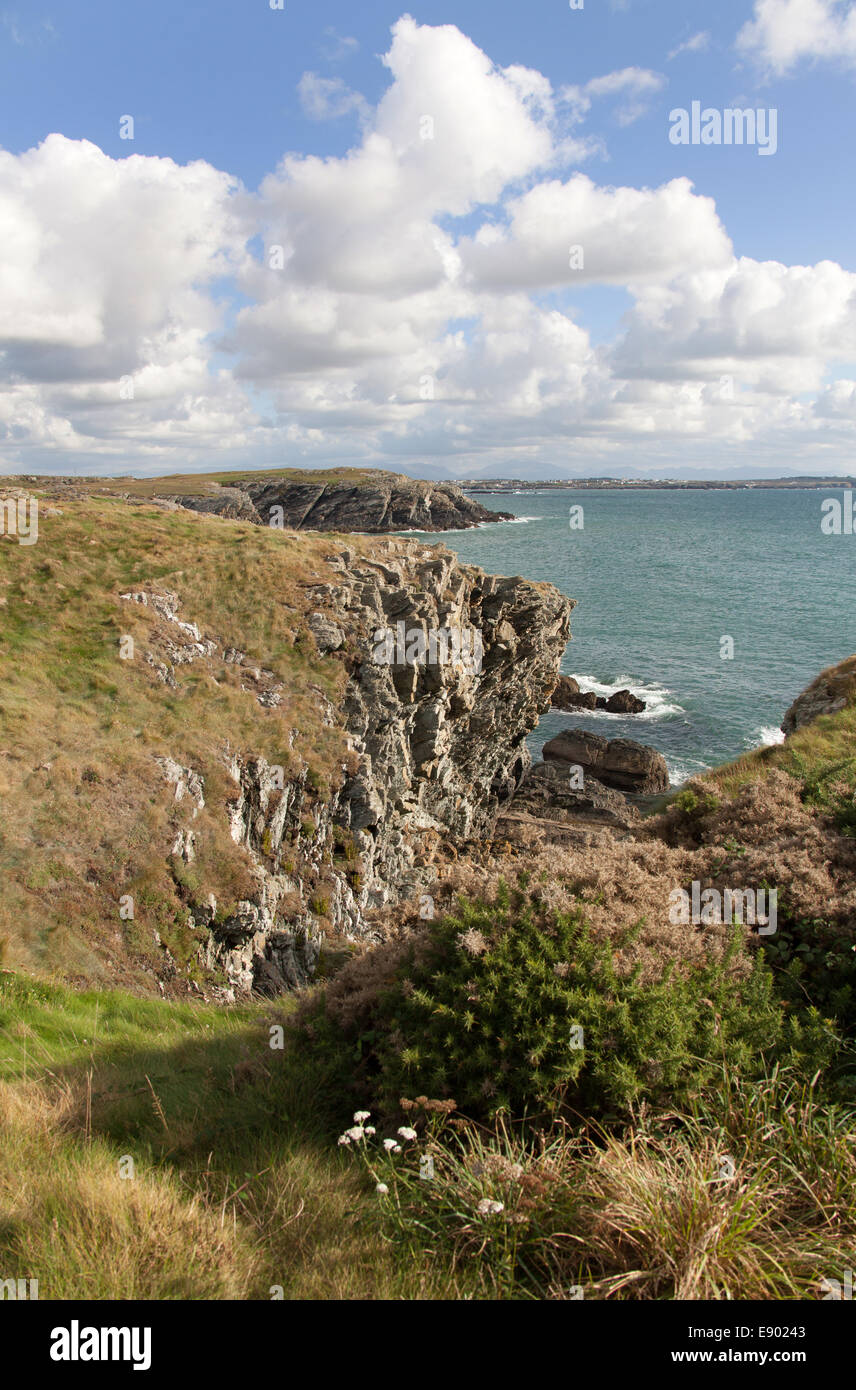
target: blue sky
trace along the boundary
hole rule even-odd
[[[503,7],[474,0],[407,7],[230,0],[4,6],[0,3],[0,363],[0,470],[5,471],[162,472],[238,466],[373,464],[437,476],[851,472],[856,414],[856,269],[853,244],[854,184],[844,152],[853,120],[856,18],[850,0],[723,0],[715,9],[678,0],[586,0],[581,10],[555,0]],[[777,147],[671,143],[670,112],[696,102],[708,109],[776,110]],[[578,229],[585,242],[583,272],[561,263]],[[133,140],[120,139],[120,117],[133,116]],[[435,122],[428,140],[415,129],[423,116]],[[271,269],[272,246],[282,246],[284,265]]]

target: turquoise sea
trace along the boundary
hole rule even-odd
[[[822,500],[842,493],[819,490],[659,491],[576,490],[476,498],[488,508],[518,513],[517,521],[421,538],[445,544],[462,559],[492,572],[549,581],[578,602],[561,671],[577,678],[583,688],[606,694],[626,686],[649,704],[645,714],[633,717],[581,712],[548,712],[528,742],[535,758],[546,740],[564,727],[575,726],[651,744],[665,754],[674,784],[756,746],[781,740],[778,727],[790,702],[820,670],[856,652],[856,535],[826,535],[821,532]],[[583,529],[570,529],[569,517],[571,506],[583,506]],[[734,659],[720,656],[722,637],[734,639]]]

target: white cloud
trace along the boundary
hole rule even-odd
[[[12,43],[19,47],[38,46],[57,37],[56,29],[51,19],[43,19],[37,22],[31,20],[22,22],[19,14],[15,11],[3,10],[0,14],[0,25],[7,33]]]
[[[0,421],[0,461],[6,460],[11,442],[61,437],[68,448],[108,449],[111,432],[120,440],[135,421],[142,438],[154,427],[156,400],[169,412],[187,413],[189,400],[199,426],[206,396],[218,417],[224,388],[208,374],[206,339],[222,322],[209,288],[243,266],[248,232],[239,217],[233,180],[201,161],[181,168],[170,160],[137,156],[115,161],[88,141],[73,141],[56,134],[20,157],[0,150],[0,241],[5,249],[0,266]],[[236,391],[231,404],[241,413]]]
[[[368,119],[369,113],[368,103],[362,95],[350,89],[341,78],[326,79],[313,72],[305,72],[298,85],[298,92],[304,112],[311,118],[317,120],[335,119],[354,112],[363,119]]]
[[[457,28],[420,26],[407,16],[395,25],[386,58],[390,85],[373,111],[336,79],[304,76],[300,94],[322,116],[358,110],[362,123],[352,148],[339,157],[288,155],[253,196],[211,165],[137,156],[114,161],[92,144],[55,135],[21,156],[0,151],[0,466],[10,472],[93,467],[157,471],[253,462],[449,463],[462,472],[507,465],[543,473],[623,461],[662,467],[684,463],[689,440],[711,467],[761,459],[827,467],[830,446],[846,452],[856,435],[853,382],[830,379],[856,361],[856,277],[830,261],[804,267],[736,258],[713,201],[680,177],[654,188],[601,185],[574,167],[593,147],[584,118],[597,101],[647,100],[663,86],[660,75],[631,67],[557,94],[543,74],[518,65],[500,69]],[[572,306],[578,287],[619,286],[628,312],[595,344]],[[582,246],[584,264],[570,263],[570,247]],[[255,236],[265,245],[262,256],[247,251]],[[133,399],[120,397],[122,381],[133,383]]]
[[[341,62],[357,53],[360,47],[358,40],[354,37],[339,35],[334,26],[327,26],[324,31],[325,42],[319,49],[320,54],[327,62],[334,63]]]
[[[650,70],[637,67],[628,67],[593,79],[581,86],[569,86],[562,89],[561,98],[569,104],[578,118],[589,112],[593,100],[621,95],[623,99],[616,108],[616,117],[620,125],[627,126],[648,112],[651,98],[665,86],[666,80],[663,76]]]
[[[604,283],[637,286],[652,278],[660,282],[689,269],[728,264],[732,258],[731,245],[718,218],[713,199],[696,196],[688,178],[676,179],[658,189],[603,188],[581,173],[564,183],[554,180],[542,183],[507,204],[508,226],[486,223],[472,240],[465,239],[459,247],[462,261],[476,285],[511,288]],[[582,247],[582,267],[572,267],[571,247]]]
[[[716,379],[729,373],[773,396],[819,389],[828,360],[851,361],[856,359],[856,275],[829,261],[812,266],[791,266],[742,258],[727,267],[680,276],[670,284],[643,288],[628,319],[628,328],[612,359],[617,372],[631,376],[668,380]]]
[[[741,52],[756,59],[762,66],[779,76],[789,73],[803,60],[825,60],[856,66],[856,6],[848,0],[756,0],[752,19],[738,32],[737,47]]]
[[[711,36],[709,31],[699,31],[688,39],[680,43],[668,53],[668,61],[671,61],[683,53],[698,53],[707,49],[710,42]]]

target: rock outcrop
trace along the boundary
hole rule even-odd
[[[586,782],[590,776],[608,786],[629,794],[648,795],[666,791],[669,787],[669,776],[665,760],[657,750],[628,739],[608,740],[598,735],[579,729],[567,729],[545,744],[543,755],[545,760],[581,767]]]
[[[315,480],[311,474],[259,478],[243,477],[228,485],[207,484],[206,491],[198,495],[166,495],[170,501],[190,509],[269,526],[293,529],[378,534],[410,530],[433,532],[460,529],[512,519],[514,514],[490,510],[465,495],[456,484],[430,482],[380,470],[344,470],[331,481],[321,472]]]
[[[646,704],[635,696],[627,689],[619,690],[609,697],[597,696],[594,692],[582,690],[574,677],[562,675],[552,695],[551,704],[553,708],[565,711],[576,709],[601,709],[611,713],[624,714],[635,714],[644,712]]]
[[[431,880],[430,847],[440,839],[459,841],[488,833],[501,805],[514,793],[531,761],[524,741],[549,706],[549,696],[569,634],[569,617],[574,603],[550,585],[488,575],[476,567],[462,565],[445,548],[390,541],[378,545],[372,559],[358,560],[346,549],[327,560],[340,570],[340,583],[312,589],[309,596],[335,628],[349,634],[346,658],[351,672],[341,713],[360,767],[341,789],[336,820],[355,835],[364,865],[364,905],[375,906],[395,899]]]
[[[577,708],[595,708],[596,698],[594,692],[582,692],[578,683],[574,677],[561,675],[551,698],[551,706],[556,709],[566,711]]]
[[[592,822],[625,828],[641,819],[637,808],[629,804],[621,793],[592,776],[584,779],[581,787],[578,778],[570,776],[566,762],[553,761],[534,763],[514,796],[509,812],[514,816],[523,814],[536,819],[563,823]]]
[[[636,714],[644,712],[646,708],[645,702],[634,696],[630,690],[622,689],[605,698],[599,697],[597,701],[597,707],[611,713],[624,714]]]
[[[822,716],[835,713],[856,700],[856,654],[825,670],[796,698],[786,713],[781,727],[786,736]]]

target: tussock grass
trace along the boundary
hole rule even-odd
[[[286,1034],[282,1052],[269,1048],[270,1026],[287,1015],[267,1005],[228,1010],[88,991],[79,993],[6,974],[0,977],[0,1210],[0,1276],[39,1280],[40,1298],[268,1299],[279,1286],[287,1299],[569,1299],[655,1299],[818,1298],[823,1278],[840,1278],[856,1254],[856,1160],[853,1113],[824,1101],[813,1083],[779,1071],[751,1085],[724,1068],[719,1080],[682,1113],[641,1110],[620,1129],[557,1124],[543,1131],[501,1120],[489,1130],[418,1105],[410,1113],[419,1135],[396,1155],[382,1149],[383,1129],[368,1147],[337,1148],[335,1134],[351,1122],[340,1077],[320,1072]],[[434,1163],[432,1179],[420,1177],[420,1158]],[[136,1171],[132,1180],[119,1175],[130,1156]],[[479,1212],[484,1201],[503,1204],[500,1212]]]
[[[833,714],[822,716],[792,733],[784,743],[750,751],[731,762],[714,769],[693,780],[711,788],[726,797],[732,797],[747,783],[766,780],[772,770],[779,769],[801,780],[811,771],[816,774],[837,764],[852,761],[856,744],[856,702]]]
[[[492,1131],[428,1113],[425,1132],[399,1156],[384,1153],[377,1141],[364,1139],[350,1149],[371,1183],[382,1182],[390,1190],[382,1200],[386,1225],[397,1248],[411,1262],[442,1254],[461,1273],[476,1272],[481,1297],[538,1299],[763,1300],[823,1298],[823,1279],[841,1279],[856,1253],[856,1158],[853,1113],[821,1102],[810,1084],[778,1071],[752,1085],[724,1070],[718,1085],[685,1114],[641,1112],[621,1131],[561,1126],[541,1134],[500,1122]],[[433,1181],[419,1177],[420,1152],[433,1158]]]

